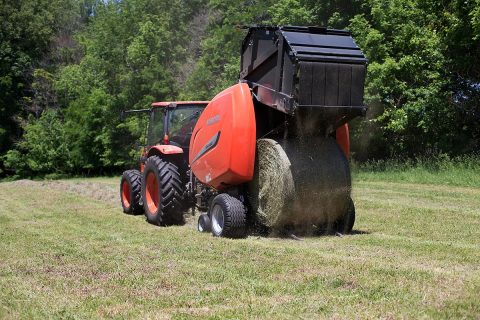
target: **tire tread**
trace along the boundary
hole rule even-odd
[[[216,196],[212,204],[212,208],[215,203],[217,203],[223,207],[224,217],[224,225],[223,230],[221,236],[229,238],[242,238],[246,237],[247,229],[247,222],[246,209],[243,203],[238,199],[227,194],[221,194]]]
[[[147,161],[145,165],[145,173],[153,167],[156,167],[158,171],[158,176],[160,192],[160,196],[159,211],[155,218],[155,222],[148,218],[149,222],[161,225],[180,224],[183,220],[182,207],[181,207],[183,191],[179,170],[177,166],[156,156],[152,156]]]
[[[131,170],[126,170],[122,175],[121,183],[120,188],[122,188],[122,184],[124,180],[130,183],[131,192],[132,196],[131,202],[129,210],[125,211],[124,207],[124,212],[128,214],[143,214],[143,207],[140,203],[141,197],[142,177],[141,172],[135,169]],[[123,191],[120,189],[120,195]]]

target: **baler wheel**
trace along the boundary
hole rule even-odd
[[[336,226],[336,231],[342,234],[347,234],[351,233],[355,222],[355,208],[353,200],[350,198],[349,202],[348,207],[343,217],[337,221]]]
[[[197,228],[198,231],[201,232],[210,232],[211,230],[211,220],[208,214],[201,214],[198,219]]]
[[[142,182],[142,195],[145,214],[148,222],[157,225],[164,225],[181,224],[183,221],[183,212],[181,203],[182,197],[182,185],[178,168],[172,163],[163,160],[157,156],[152,156],[146,162]]]
[[[141,197],[141,173],[137,170],[128,170],[123,173],[121,180],[120,187],[120,195],[122,208],[124,213],[129,214],[143,214],[143,208],[140,203]]]
[[[241,201],[227,194],[218,194],[213,200],[210,208],[211,226],[212,234],[217,237],[236,238],[242,238],[246,237],[247,230],[246,225],[246,211],[245,207]]]

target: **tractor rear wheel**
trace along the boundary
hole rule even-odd
[[[152,156],[146,161],[142,181],[142,195],[145,214],[148,222],[157,225],[164,225],[181,224],[183,221],[183,212],[181,203],[182,197],[182,185],[179,171],[177,166],[172,163],[163,160],[157,156]]]
[[[141,197],[141,173],[137,170],[128,170],[123,172],[120,185],[120,195],[122,208],[124,213],[129,214],[143,214],[143,208],[140,203]]]
[[[246,222],[246,211],[245,207],[241,201],[227,194],[218,194],[213,200],[210,208],[211,226],[212,234],[217,237],[238,238],[245,238],[247,233]]]

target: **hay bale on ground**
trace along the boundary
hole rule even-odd
[[[327,227],[342,217],[346,210],[350,199],[351,181],[348,161],[334,139],[328,138],[309,137],[302,139],[292,139],[277,141],[269,139],[258,139],[257,144],[257,152],[254,179],[249,183],[248,192],[250,204],[258,224],[274,229],[289,227],[305,230],[310,228],[314,225],[321,228]]]

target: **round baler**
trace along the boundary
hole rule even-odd
[[[182,204],[181,211],[194,207],[206,212],[199,216],[198,231],[211,231],[213,235],[235,238],[247,236],[248,230],[318,232],[334,232],[347,233],[351,231],[355,220],[355,211],[351,195],[351,182],[349,164],[350,148],[348,122],[358,116],[365,116],[366,108],[362,103],[367,60],[348,32],[314,27],[286,27],[251,27],[242,45],[241,67],[239,83],[223,91],[214,97],[200,114],[193,129],[188,135],[189,146],[183,148],[181,157],[159,153],[154,160],[144,159],[148,165],[157,162],[165,167],[170,164],[176,167],[175,190],[162,190],[158,195],[159,204],[173,192]],[[143,207],[148,211],[148,183],[142,181]],[[164,222],[173,220],[168,210],[162,213]],[[166,143],[169,131],[165,131]],[[130,195],[130,202],[136,196]]]

